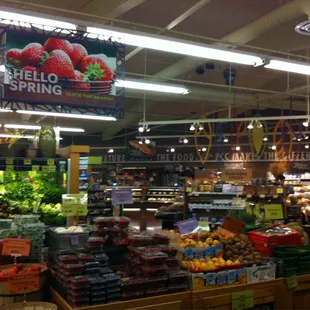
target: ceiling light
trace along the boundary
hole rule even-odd
[[[142,144],[143,144],[143,141],[141,140],[137,143]]]
[[[190,131],[194,131],[195,130],[195,126],[196,125],[192,124],[189,129]]]
[[[147,82],[143,82],[130,80],[116,80],[115,84],[117,88],[118,87],[122,87],[132,89],[160,92],[178,94],[182,94],[184,95],[189,93],[189,91],[187,88],[180,86],[165,84]]]
[[[166,152],[170,152],[169,147],[168,149],[167,147]]]
[[[113,153],[114,151],[114,149],[112,148],[108,150],[108,153]]]
[[[145,139],[145,144],[150,144],[151,141],[149,139]]]
[[[246,127],[249,129],[253,129],[253,121],[251,121],[251,123]]]
[[[140,126],[138,129],[138,131],[142,133],[143,131],[144,133],[144,126]]]
[[[112,121],[116,121],[116,118],[111,116],[90,115],[84,114],[75,114],[65,113],[51,112],[39,111],[21,110],[17,110],[16,112],[21,114],[40,115],[50,117],[48,116],[59,117],[69,118],[82,119],[95,120]]]
[[[293,140],[296,140],[297,139],[295,135],[293,138]]]
[[[300,74],[310,75],[310,65],[300,62],[285,61],[273,59],[271,61],[264,66],[267,68],[272,69],[289,72]]]
[[[13,112],[11,109],[0,109],[0,113],[6,113]]]
[[[207,150],[206,146],[205,148],[204,146],[202,149],[203,152],[206,152]]]
[[[212,59],[222,61],[247,65],[259,65],[263,63],[263,59],[252,54],[241,52],[235,50],[215,48],[204,44],[190,43],[180,40],[156,35],[146,34],[136,32],[122,29],[110,28],[103,29],[90,27],[87,27],[87,32],[104,36],[98,38],[104,40],[111,39],[128,45],[168,52],[180,54],[188,56],[199,57],[206,59]]]
[[[263,125],[260,121],[256,121],[256,127],[258,128],[262,128],[263,126]]]
[[[240,149],[240,146],[236,146],[236,151],[240,151],[241,147]]]
[[[276,148],[276,145],[274,145],[270,148],[273,150],[276,150],[277,146]]]
[[[45,26],[44,29],[49,30],[53,30],[56,28],[62,28],[67,29],[76,30],[76,25],[69,23],[56,20],[54,20],[27,15],[8,12],[4,11],[0,11],[0,15],[2,20],[0,20],[0,23],[7,24],[12,24],[17,25],[19,24],[15,22],[17,21],[22,22],[21,26],[29,28],[31,27],[30,24],[34,24],[40,27],[37,28],[43,28],[39,26]],[[47,26],[53,26],[51,27],[45,27]]]
[[[305,145],[305,148],[308,149],[309,149],[309,145]]]
[[[176,149],[172,148],[171,147],[170,152],[174,153],[172,152],[175,152],[175,150]]]
[[[304,137],[305,140],[308,140],[309,138],[308,134],[307,136],[306,134]]]
[[[150,132],[151,130],[146,124],[146,132]]]
[[[41,126],[32,125],[28,125],[10,124],[4,124],[4,128],[17,129],[34,130],[40,130],[41,128]],[[65,132],[85,132],[85,130],[80,128],[76,128],[58,127],[54,127],[60,131]]]
[[[268,141],[268,137],[266,135],[263,139],[263,141]]]
[[[183,143],[183,138],[181,136],[179,139],[179,143]]]
[[[223,140],[224,143],[228,143],[229,141],[227,137],[226,136]]]
[[[204,129],[204,126],[200,124],[198,129],[201,131]]]
[[[187,138],[184,138],[183,141],[184,144],[187,144],[189,142]]]
[[[36,137],[33,135],[23,135],[7,134],[0,134],[0,138],[11,138],[22,139],[20,138],[29,139],[33,139]]]
[[[77,128],[63,127],[56,127],[59,131],[64,132],[75,132],[80,133],[85,132],[85,130],[81,128]]]
[[[300,142],[302,139],[301,137],[298,137],[297,140],[298,141]]]
[[[307,120],[303,122],[303,126],[306,127],[310,126],[309,125],[309,121]]]

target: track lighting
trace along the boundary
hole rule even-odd
[[[143,144],[143,141],[141,140],[137,143],[142,144]]]
[[[138,129],[138,131],[142,133],[143,131],[144,133],[144,126],[140,126]]]
[[[171,147],[170,152],[174,153],[172,152],[175,152],[175,150],[176,149],[172,148]]]
[[[306,140],[308,140],[309,136],[307,135],[305,135],[304,138]]]
[[[195,129],[195,124],[192,124],[189,129],[190,131],[194,131]]]
[[[309,125],[309,120],[307,120],[303,122],[303,126],[306,127],[310,126]]]
[[[271,148],[272,150],[276,150],[276,146],[274,144]]]
[[[309,149],[309,145],[305,145],[305,148],[308,149]]]
[[[253,129],[254,128],[253,125],[253,121],[251,121],[249,125],[246,127],[249,129]]]
[[[258,128],[262,128],[263,126],[263,125],[260,121],[256,121],[256,127]]]
[[[187,144],[189,142],[187,138],[184,138],[183,141],[184,144]]]
[[[240,151],[241,147],[240,149],[240,146],[236,146],[236,151]]]
[[[206,152],[207,150],[206,146],[205,148],[204,146],[202,149],[203,152]]]
[[[145,144],[150,144],[151,141],[149,139],[145,139]]]
[[[224,137],[223,141],[224,143],[228,143],[228,141],[229,141],[227,137]]]
[[[108,150],[108,153],[114,153],[114,149],[112,148]]]
[[[303,139],[300,137],[298,137],[297,140],[299,142]]]
[[[268,137],[266,135],[263,139],[263,141],[268,141]]]
[[[204,129],[204,126],[200,124],[199,125],[198,129],[201,131]]]

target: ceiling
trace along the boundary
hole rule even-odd
[[[221,46],[230,46],[249,51],[275,55],[279,57],[305,60],[310,44],[309,38],[296,33],[293,28],[299,23],[308,19],[310,12],[310,1],[306,0],[147,0],[29,0],[27,4],[21,0],[0,0],[1,9],[22,10],[55,16],[63,20],[72,19],[79,20],[81,25],[92,23],[99,25],[109,25],[176,38]],[[306,111],[306,88],[298,92],[293,89],[308,84],[305,76],[284,73],[263,68],[254,68],[238,65],[232,65],[237,71],[235,84],[233,88],[226,87],[223,71],[230,65],[223,62],[210,61],[181,55],[150,50],[144,50],[132,56],[133,47],[127,47],[126,76],[132,78],[146,78],[184,85],[192,91],[189,95],[171,95],[146,92],[127,90],[125,104],[125,119],[111,123],[62,119],[57,119],[19,116],[13,115],[0,115],[0,122],[4,121],[34,123],[39,120],[40,124],[83,127],[87,134],[99,133],[105,139],[112,139],[124,128],[136,128],[138,123],[142,119],[144,103],[146,107],[146,120],[165,120],[190,118],[218,112],[220,117],[228,116],[228,105],[231,105],[233,115],[258,107],[264,109],[271,106],[275,108],[290,108],[289,97],[293,95],[293,110]],[[204,74],[196,74],[196,68],[207,63],[214,64],[214,69],[205,69]]]

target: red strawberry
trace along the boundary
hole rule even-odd
[[[105,81],[112,80],[113,78],[113,73],[112,71],[104,59],[105,55],[89,55],[84,58],[81,62],[80,68],[81,72],[85,73],[90,80],[95,81]]]
[[[46,52],[41,44],[37,43],[30,43],[22,50],[21,57],[22,64],[25,66],[26,65],[32,65],[36,66],[37,65],[41,62],[41,58],[45,56],[46,54]]]
[[[41,69],[42,72],[47,75],[52,73],[56,74],[59,78],[65,78],[74,79],[75,77],[74,68],[73,66],[70,58],[64,51],[60,50],[53,50],[50,55],[43,63]]]
[[[77,70],[74,71],[75,75],[75,81],[71,83],[73,90],[77,91],[88,92],[90,91],[90,84],[84,74]]]
[[[31,66],[26,66],[21,69],[24,71],[29,71],[39,73],[39,69],[35,67]]]
[[[22,50],[17,48],[12,48],[6,52],[6,59],[7,63],[8,63],[14,66],[15,67],[20,67],[21,63],[20,61],[21,57],[21,54]]]
[[[77,68],[79,67],[80,63],[84,57],[85,58],[88,54],[88,53],[84,46],[83,46],[80,44],[73,43],[72,45],[73,49],[73,52],[70,54],[69,55],[72,61],[74,67]]]
[[[46,51],[51,52],[55,50],[61,50],[65,52],[69,55],[71,55],[73,51],[73,48],[71,44],[68,40],[65,40],[57,38],[50,38],[45,42],[44,47]]]

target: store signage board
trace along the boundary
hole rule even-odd
[[[39,291],[40,287],[40,281],[39,272],[33,272],[35,273],[30,273],[25,275],[15,276],[9,277],[8,281],[8,285],[9,293],[12,294],[24,294],[32,292]]]
[[[37,53],[39,60],[27,59],[23,59],[24,66],[32,66],[37,67],[39,72],[28,70],[20,69],[15,61],[7,60],[5,64],[4,93],[3,100],[34,103],[63,104],[67,104],[71,106],[85,106],[85,102],[91,108],[118,109],[117,105],[115,79],[115,73],[119,56],[118,49],[125,49],[123,44],[116,44],[112,42],[96,41],[88,40],[87,37],[79,40],[66,37],[65,40],[60,38],[52,38],[60,42],[51,42],[49,35],[56,37],[58,33],[41,34],[38,32],[33,32],[6,30],[6,42],[5,53],[8,55],[12,49],[23,49],[30,44],[40,44],[42,48],[28,47],[29,53]],[[96,74],[90,76],[91,81],[81,81],[77,83],[72,82],[81,78],[81,74],[87,74],[90,70],[88,65],[95,65],[99,66]],[[71,43],[79,44],[80,47],[75,50]],[[61,45],[66,47],[62,50],[56,48]],[[77,69],[81,72],[77,74]],[[124,71],[123,66],[120,70]],[[67,41],[63,43],[60,41]]]
[[[193,218],[186,220],[177,222],[177,225],[182,235],[190,234],[191,233],[197,229],[199,225],[197,218]]]
[[[65,194],[63,195],[62,196],[62,213],[66,216],[83,216],[87,215],[88,211],[87,207],[88,199],[88,195],[86,194]]]
[[[265,212],[265,216],[267,220],[274,220],[283,219],[284,215],[283,214],[283,208],[281,204],[268,204],[264,205]]]
[[[29,256],[30,254],[31,239],[12,238],[5,238],[3,242],[2,253],[2,255],[13,256]]]
[[[80,157],[79,165],[79,169],[82,170],[87,170],[88,168],[88,157]]]
[[[112,189],[112,204],[115,205],[129,204],[133,204],[133,198],[132,191],[129,187],[129,189]]]
[[[250,309],[254,307],[254,301],[253,290],[248,290],[246,291],[236,292],[232,293],[232,310],[237,310]]]

